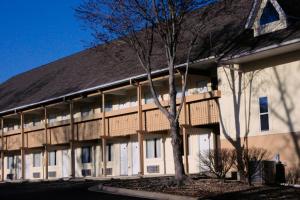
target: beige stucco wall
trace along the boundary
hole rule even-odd
[[[300,52],[294,52],[288,54],[272,57],[254,62],[239,65],[229,66],[241,70],[240,79],[237,71],[235,71],[233,76],[230,69],[221,67],[218,70],[219,84],[219,88],[222,92],[222,98],[219,99],[220,104],[221,116],[220,128],[221,134],[221,139],[229,138],[235,140],[236,136],[243,137],[248,136],[252,142],[254,136],[267,136],[262,138],[266,143],[258,142],[259,146],[270,150],[273,156],[277,153],[281,154],[283,148],[289,148],[292,154],[296,154],[300,144],[300,139],[299,135],[300,127],[300,104],[298,103],[300,96],[300,77]],[[264,97],[268,97],[269,107],[269,131],[260,131],[259,101],[259,97]],[[292,136],[289,140],[285,140],[283,136],[274,137],[274,135],[287,133]],[[294,164],[292,158],[285,157],[285,162],[289,165]],[[239,116],[234,110],[234,106],[241,112]],[[278,144],[282,147],[273,149],[273,145]],[[235,89],[235,95],[236,103],[234,104],[233,91]],[[273,143],[268,142],[272,138]],[[241,130],[237,131],[239,125]],[[232,80],[236,80],[234,85]],[[296,160],[299,162],[299,156]]]

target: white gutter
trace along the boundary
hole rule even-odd
[[[261,53],[275,49],[282,47],[287,47],[285,46],[293,45],[299,43],[300,43],[300,38],[296,39],[295,39],[280,43],[281,44],[276,44],[272,45],[252,51],[245,52],[234,56],[226,58],[223,58],[222,61],[226,63],[227,62],[231,61],[234,62],[234,60],[242,58],[255,54]]]
[[[38,102],[25,105],[10,109],[2,111],[0,111],[0,115],[11,112],[17,112],[17,110],[24,109],[28,107],[36,106],[41,104],[45,104],[49,102],[54,101],[75,95],[96,90],[98,90],[115,85],[120,84],[127,82],[131,82],[131,80],[143,78],[147,76],[147,74],[140,74],[142,75],[138,75],[134,76],[124,79],[116,81],[110,83],[104,84],[89,88],[77,91],[77,92],[68,93],[68,94],[53,98],[41,101]],[[206,58],[197,60],[191,63],[192,64],[208,61],[215,59],[215,56],[213,56]],[[153,75],[163,72],[168,71],[168,68],[164,68],[164,69],[157,70],[152,72],[152,76]],[[176,64],[175,68],[179,68],[184,66],[188,63],[185,63],[177,65]]]

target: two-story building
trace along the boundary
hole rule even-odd
[[[115,41],[103,47],[99,46],[97,51],[89,49],[13,77],[0,85],[0,106],[1,128],[0,146],[1,152],[1,179],[52,179],[68,177],[153,175],[174,174],[171,140],[168,121],[155,105],[150,92],[146,74],[140,66],[133,50],[121,41]],[[299,167],[300,159],[300,107],[297,103],[300,91],[300,6],[297,0],[220,0],[199,10],[199,21],[206,25],[203,34],[204,41],[195,51],[192,63],[190,67],[186,92],[181,89],[181,77],[185,69],[183,63],[178,63],[177,72],[178,102],[184,91],[186,95],[180,119],[184,153],[183,157],[186,173],[200,173],[198,152],[223,148],[239,148],[244,145],[261,147],[270,151],[275,160],[279,158],[288,168]],[[168,72],[163,58],[158,51],[153,62],[153,70],[154,84],[158,92],[158,97],[164,106],[168,107]]]

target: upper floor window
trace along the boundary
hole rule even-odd
[[[82,153],[81,157],[82,163],[91,163],[91,147],[83,147],[82,149]]]
[[[145,104],[147,104],[154,103],[154,99],[151,92],[150,91],[146,93],[144,93]]]
[[[111,100],[109,100],[105,102],[105,112],[109,112],[112,111],[113,105]]]
[[[88,116],[92,114],[93,114],[93,109],[92,108],[87,106],[88,107],[82,107],[81,110],[81,116],[84,117]]]
[[[269,115],[268,102],[268,98],[266,97],[260,97],[259,99],[260,115],[260,125],[261,131],[268,131],[269,129]]]
[[[196,83],[197,85],[197,92],[199,93],[203,93],[208,92],[207,81],[205,80],[201,80]]]
[[[54,114],[50,114],[48,118],[49,123],[54,123],[56,120],[56,115]]]
[[[273,5],[269,0],[267,3],[267,4],[264,9],[262,15],[260,19],[260,25],[265,25],[269,23],[273,23],[272,22],[280,20],[279,14]]]

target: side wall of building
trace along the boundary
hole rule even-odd
[[[300,153],[300,106],[299,102],[300,96],[300,51],[290,53],[253,62],[236,65],[223,66],[218,68],[219,88],[222,92],[222,96],[219,100],[221,114],[220,119],[220,127],[222,147],[239,146],[239,143],[243,143],[247,140],[249,147],[253,146],[265,148],[271,152],[271,158],[275,157],[276,153],[280,155],[281,161],[289,167],[293,167],[299,165]],[[268,105],[269,130],[265,131],[261,131],[260,113],[259,98],[267,97]],[[237,138],[241,138],[241,142],[238,142]]]

